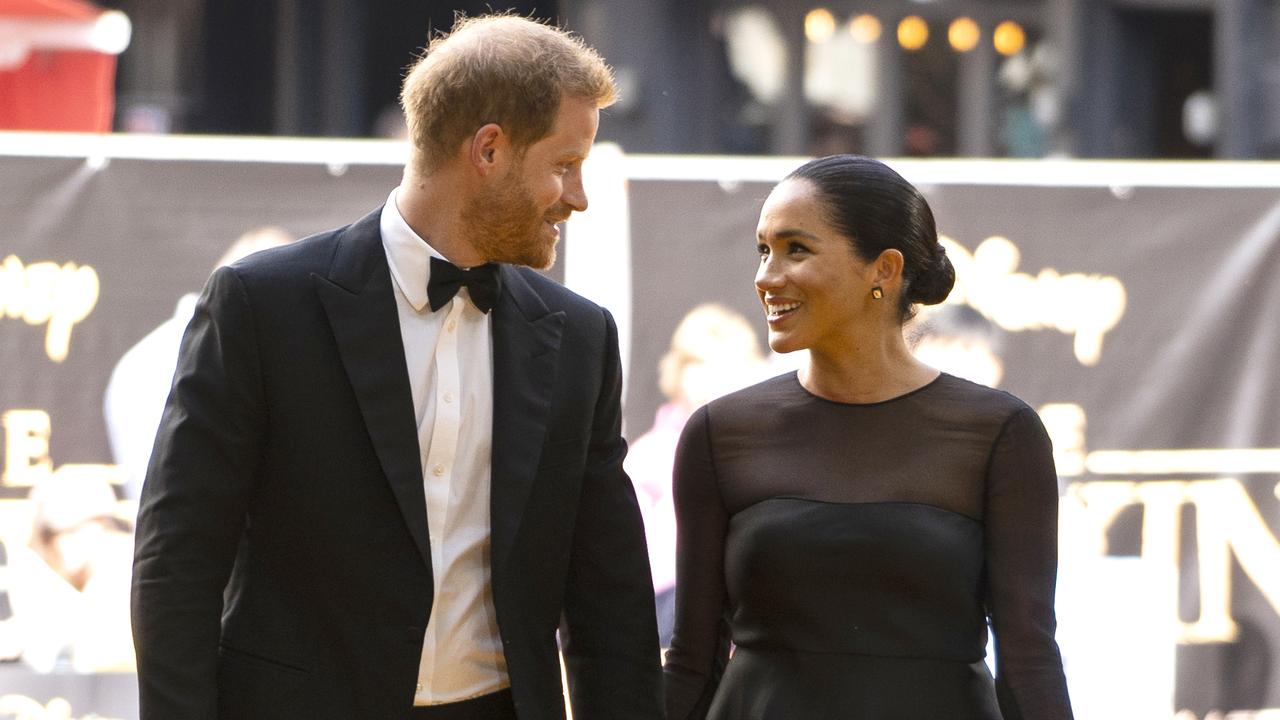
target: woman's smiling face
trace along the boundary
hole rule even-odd
[[[754,281],[767,317],[769,346],[776,352],[784,353],[802,349],[834,348],[860,324],[870,322],[869,304],[874,271],[870,264],[857,256],[849,240],[834,229],[827,219],[816,187],[809,180],[791,179],[777,185],[764,204],[756,232],[760,262]]]

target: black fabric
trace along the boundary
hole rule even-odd
[[[428,282],[428,298],[431,309],[437,311],[451,300],[462,287],[466,287],[473,303],[481,312],[488,313],[496,302],[501,290],[500,275],[496,264],[490,263],[467,269],[463,269],[443,259],[433,256],[430,260],[430,276]]]
[[[944,374],[912,393],[885,402],[859,405],[827,401],[807,393],[793,372],[716,401],[694,413],[679,441],[674,480],[679,533],[676,626],[666,665],[667,717],[725,720],[848,717],[883,719],[1063,720],[1072,717],[1054,634],[1057,486],[1049,440],[1035,412],[1013,396]],[[998,667],[994,683],[983,661],[988,615],[995,633]]]

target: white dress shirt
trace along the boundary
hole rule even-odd
[[[492,598],[490,558],[490,496],[493,398],[491,320],[473,305],[464,287],[448,304],[433,313],[427,295],[431,256],[444,258],[410,228],[396,207],[397,189],[389,197],[380,218],[380,230],[393,281],[418,431],[434,579],[433,606],[425,634],[414,700],[415,706],[454,702],[494,692],[510,686]]]

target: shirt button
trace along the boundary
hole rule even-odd
[[[423,685],[421,683],[417,683],[416,686],[416,691],[420,693],[423,689]]]
[[[438,464],[433,467],[432,473],[437,476],[442,476],[445,471],[445,466],[442,464]]]
[[[445,403],[452,403],[454,398],[453,392],[445,392],[443,400],[444,399]]]
[[[457,325],[456,321],[450,320],[447,325],[447,329],[451,332],[455,330]]]

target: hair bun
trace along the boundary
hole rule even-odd
[[[945,253],[945,248],[940,244],[936,244],[936,253],[930,264],[910,283],[909,288],[910,301],[926,305],[934,305],[943,302],[952,290],[955,282],[955,271],[951,262]]]

